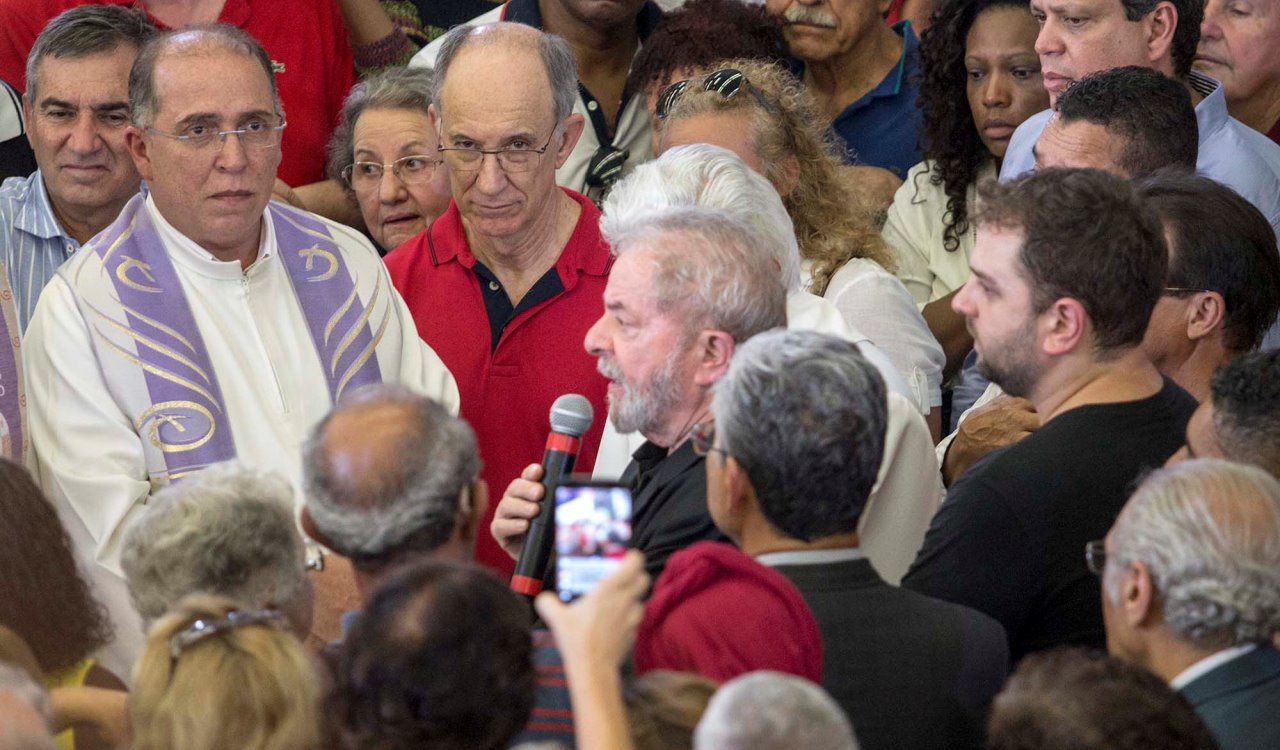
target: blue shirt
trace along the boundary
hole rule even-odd
[[[886,168],[904,179],[910,169],[923,158],[920,142],[921,113],[916,105],[919,89],[920,67],[917,38],[906,19],[891,27],[902,39],[902,50],[898,62],[878,85],[848,106],[833,120],[832,129],[847,148],[846,163]],[[794,70],[797,76],[803,76],[803,63],[795,63]]]
[[[41,173],[38,169],[28,177],[11,177],[0,184],[0,262],[4,263],[13,295],[20,328],[24,333],[42,290],[49,282],[60,265],[79,249],[80,243],[67,235],[55,217],[42,180]]]

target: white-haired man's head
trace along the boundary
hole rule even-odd
[[[821,687],[799,677],[771,671],[760,671],[747,674],[725,683],[712,698],[694,733],[694,750],[848,750],[859,750],[852,727],[844,711]]]

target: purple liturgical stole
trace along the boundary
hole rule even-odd
[[[143,370],[151,406],[134,418],[137,432],[162,452],[171,481],[209,465],[236,458],[236,450],[217,377],[177,272],[150,218],[141,196],[134,196],[119,218],[92,243],[130,325],[117,328],[134,342],[136,351],[131,353],[108,339],[106,345]],[[325,225],[303,212],[271,203],[266,213],[274,228],[278,251],[322,364],[331,398],[335,403],[346,389],[382,381],[374,351],[377,337],[368,330],[369,311],[360,299],[342,254]]]

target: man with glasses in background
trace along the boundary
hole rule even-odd
[[[211,464],[237,459],[251,467],[279,471],[300,487],[300,448],[310,429],[347,390],[385,381],[405,384],[457,410],[457,386],[437,356],[416,336],[407,311],[366,238],[314,215],[269,202],[285,120],[266,53],[250,36],[228,25],[158,35],[143,46],[129,76],[130,119],[125,146],[150,192],[130,199],[117,219],[59,270],[42,295],[23,343],[35,467],[43,488],[55,503],[99,599],[106,604],[118,630],[104,662],[112,670],[129,669],[141,645],[141,627],[124,585],[119,564],[122,531],[145,507],[153,491]]]
[[[455,199],[443,216],[386,258],[392,280],[408,302],[419,332],[458,377],[463,417],[473,426],[484,467],[482,476],[492,487],[505,487],[543,453],[551,404],[563,393],[578,393],[590,400],[596,415],[604,414],[607,382],[581,344],[588,329],[599,316],[611,258],[599,232],[600,211],[584,195],[556,186],[556,171],[570,155],[584,128],[584,118],[572,111],[578,88],[572,52],[564,40],[519,23],[500,23],[476,27],[457,27],[443,39],[436,62],[432,117]],[[513,562],[488,535],[481,535],[476,556],[481,563],[509,572]],[[598,416],[584,436],[576,469],[591,471],[604,420]]]

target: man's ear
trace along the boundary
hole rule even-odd
[[[729,506],[728,510],[736,517],[741,515],[746,503],[751,501],[754,496],[749,477],[736,459],[731,456],[725,456],[723,477],[726,487],[725,497]]]
[[[709,387],[720,379],[726,372],[733,355],[735,344],[733,337],[725,331],[707,329],[698,334],[698,367],[695,377],[695,383],[700,386]]]
[[[125,132],[125,141],[127,150],[135,165],[136,169],[143,180],[152,181],[154,172],[150,165],[149,147],[143,136],[143,130],[135,125],[130,125]]]
[[[489,495],[487,481],[477,478],[464,491],[466,501],[461,506],[458,513],[455,532],[460,540],[469,544],[475,541],[489,504]]]
[[[1141,20],[1146,30],[1145,41],[1148,61],[1161,72],[1172,75],[1172,53],[1173,39],[1180,20],[1175,5],[1167,0],[1155,4],[1155,8]],[[1159,63],[1164,60],[1170,60],[1170,66],[1168,70],[1161,69]]]
[[[1084,340],[1090,328],[1087,314],[1079,300],[1067,297],[1063,297],[1053,302],[1040,317],[1040,325],[1043,342],[1040,347],[1046,356],[1062,356],[1078,349]]]
[[[575,147],[583,132],[585,125],[585,118],[577,113],[571,113],[562,123],[561,134],[558,140],[559,145],[556,151],[556,165],[557,169],[563,165]],[[553,144],[557,142],[553,139]]]
[[[304,504],[299,511],[299,522],[303,532],[307,537],[323,546],[332,550],[332,544],[330,539],[318,529],[312,517],[309,512],[308,506]]]
[[[29,142],[31,138],[32,128],[32,107],[29,96],[26,92],[22,96],[22,116],[24,129]]]
[[[1160,615],[1155,589],[1149,570],[1144,563],[1135,561],[1129,564],[1120,574],[1119,607],[1128,625],[1135,628],[1148,627],[1159,621]]]
[[[1194,341],[1209,335],[1221,329],[1225,318],[1225,302],[1221,294],[1217,292],[1210,291],[1195,294],[1187,308],[1187,337]]]

